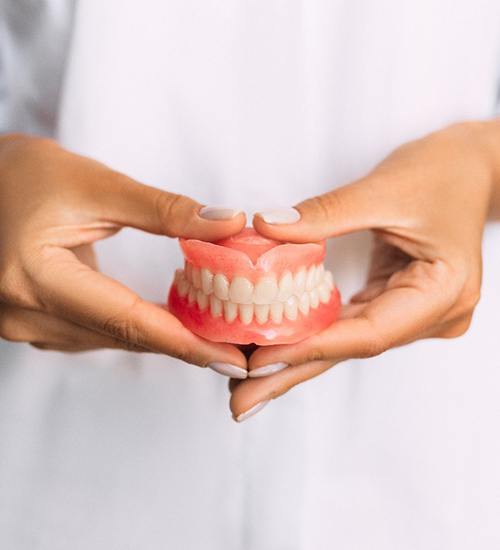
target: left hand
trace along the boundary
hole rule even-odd
[[[266,223],[262,214],[253,218],[256,230],[267,237],[290,242],[310,242],[362,230],[372,230],[376,239],[367,286],[344,308],[342,318],[324,331],[297,344],[260,347],[249,359],[249,371],[276,363],[289,366],[271,375],[232,383],[231,411],[237,420],[246,419],[248,411],[260,410],[260,405],[283,394],[296,385],[314,377],[345,359],[373,357],[393,347],[428,337],[450,338],[462,335],[468,328],[480,294],[481,276],[481,240],[492,194],[493,168],[489,140],[485,138],[488,123],[465,123],[455,125],[400,147],[365,177],[349,185],[303,202],[296,206],[301,219],[294,223]]]

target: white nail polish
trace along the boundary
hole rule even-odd
[[[205,219],[214,221],[221,220],[228,220],[232,219],[238,215],[243,212],[240,210],[234,209],[222,206],[203,206],[199,211],[199,216]]]
[[[266,223],[274,225],[289,224],[295,223],[300,220],[300,213],[294,208],[288,208],[286,209],[275,209],[265,210],[257,213]]]
[[[254,369],[249,372],[248,376],[252,378],[256,378],[268,376],[278,372],[290,366],[284,362],[277,362],[279,363],[270,364]]]
[[[210,369],[222,375],[237,379],[243,379],[247,378],[248,372],[244,369],[227,363],[215,362],[207,365]]]
[[[266,400],[259,403],[258,403],[247,411],[234,418],[238,423],[242,422],[246,420],[250,417],[254,415],[264,408],[270,401],[271,400]]]

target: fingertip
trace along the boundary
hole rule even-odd
[[[220,207],[210,207],[204,206],[196,210],[193,226],[187,230],[189,234],[183,235],[186,238],[194,238],[206,241],[215,241],[227,238],[240,232],[246,226],[246,216],[243,211],[230,208]]]

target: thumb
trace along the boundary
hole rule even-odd
[[[326,238],[362,230],[379,228],[383,227],[385,217],[380,209],[384,202],[384,198],[379,195],[382,190],[379,185],[375,190],[375,183],[367,178],[321,195],[310,198],[300,203],[293,208],[281,210],[268,210],[256,213],[253,222],[256,231],[265,236],[273,239],[300,243],[320,241]]]
[[[129,226],[152,233],[175,237],[191,238],[209,241],[221,239],[237,233],[245,226],[245,214],[240,210],[223,207],[205,207],[188,197],[164,191],[138,182],[120,173],[113,172],[106,179],[106,184],[100,191],[96,206],[101,214],[103,221],[114,223],[123,226]]]

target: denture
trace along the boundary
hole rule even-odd
[[[340,295],[335,286],[331,272],[324,269],[325,242],[300,244],[279,242],[263,237],[249,227],[237,235],[214,243],[191,239],[181,239],[180,243],[185,259],[185,268],[177,270],[168,297],[168,309],[188,328],[196,334],[212,341],[239,344],[269,345],[274,344],[295,343],[324,329],[337,319],[340,308]]]

